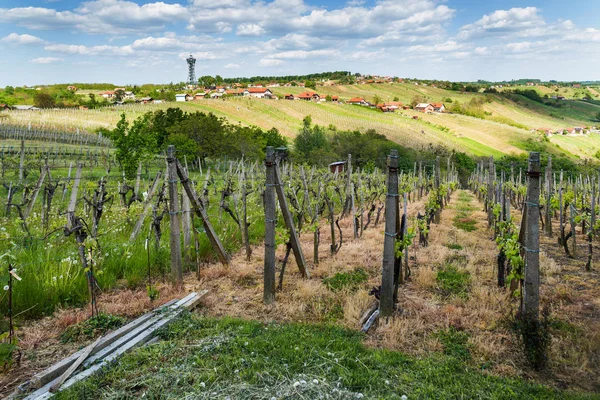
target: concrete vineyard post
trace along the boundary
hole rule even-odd
[[[275,300],[275,228],[276,224],[275,217],[276,208],[275,199],[275,172],[274,149],[272,146],[268,146],[266,152],[266,184],[264,200],[265,212],[265,246],[264,269],[264,286],[263,301],[267,304],[272,304]]]
[[[394,310],[394,270],[396,258],[395,255],[395,245],[397,233],[396,229],[397,221],[398,183],[398,152],[392,149],[387,161],[388,172],[387,185],[387,192],[385,208],[385,222],[383,260],[382,271],[382,281],[380,299],[380,314],[384,317],[388,317],[392,315]]]
[[[524,244],[525,255],[524,264],[523,311],[524,317],[535,321],[539,321],[539,219],[540,170],[540,152],[530,152],[527,175],[528,175],[528,184],[526,204],[526,220]]]

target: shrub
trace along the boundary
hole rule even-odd
[[[363,268],[358,268],[352,272],[342,273],[336,273],[334,276],[325,278],[324,277],[323,282],[331,291],[339,291],[346,288],[351,290],[355,290],[359,288],[361,283],[368,281],[368,274]]]

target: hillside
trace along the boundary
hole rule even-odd
[[[176,106],[190,112],[197,111],[212,112],[234,123],[257,126],[267,129],[275,127],[287,137],[294,138],[305,116],[310,115],[314,123],[325,126],[332,125],[339,129],[364,131],[371,128],[400,144],[418,149],[424,146],[441,145],[476,156],[520,154],[527,148],[522,144],[529,140],[540,141],[542,136],[534,130],[542,128],[563,129],[575,126],[591,126],[600,110],[600,106],[582,101],[565,101],[561,108],[538,103],[519,95],[468,93],[455,92],[430,86],[402,83],[352,85],[320,86],[316,90],[321,96],[336,95],[343,101],[353,97],[362,97],[368,101],[388,102],[397,99],[405,104],[416,101],[443,102],[449,110],[464,109],[463,115],[454,113],[434,114],[425,114],[409,110],[400,110],[394,113],[384,113],[364,107],[344,104],[246,98],[205,99],[184,103],[130,105],[92,110],[59,110],[28,112],[9,112],[5,123],[24,125],[68,127],[72,130],[81,129],[92,131],[99,127],[113,128],[123,112],[131,120],[145,112]],[[600,148],[600,140],[587,136],[552,136],[549,141],[558,146],[555,151],[572,157],[592,157]],[[281,98],[287,93],[298,94],[307,90],[302,87],[273,87],[272,92]]]

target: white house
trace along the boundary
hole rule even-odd
[[[177,102],[184,102],[189,101],[190,96],[187,94],[176,94],[175,97]]]
[[[259,87],[261,88],[255,87],[251,87],[253,88],[248,88],[243,92],[244,96],[249,96],[259,98],[270,98],[274,95],[273,94],[268,88]]]
[[[135,100],[135,95],[134,93],[130,91],[126,91],[123,97],[123,100]]]
[[[445,110],[445,105],[442,103],[431,103],[431,107],[432,106],[434,111],[437,112],[443,113]]]

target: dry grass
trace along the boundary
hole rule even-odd
[[[365,337],[366,345],[394,349],[417,356],[445,350],[436,333],[451,327],[468,334],[468,343],[473,365],[482,368],[489,373],[507,376],[527,376],[555,386],[594,391],[599,389],[598,371],[600,364],[600,304],[598,272],[584,273],[582,260],[571,260],[562,257],[554,239],[542,238],[542,303],[550,307],[553,318],[561,322],[560,329],[555,330],[550,351],[550,372],[543,375],[533,373],[526,365],[518,348],[518,342],[508,323],[510,315],[516,311],[519,303],[505,291],[496,287],[496,246],[487,227],[486,216],[473,196],[471,218],[477,221],[475,232],[466,232],[453,225],[458,195],[454,194],[451,204],[442,213],[440,225],[432,225],[429,247],[415,246],[410,248],[412,277],[399,289],[399,304],[401,311],[395,319],[379,325]],[[229,269],[216,263],[203,267],[199,281],[193,273],[185,277],[184,292],[202,289],[210,289],[201,312],[214,316],[232,316],[263,321],[336,323],[351,329],[359,329],[358,320],[374,300],[368,293],[371,288],[380,284],[383,238],[383,223],[365,230],[361,238],[353,241],[351,221],[348,217],[342,223],[345,243],[335,256],[329,253],[329,226],[321,224],[320,264],[312,267],[312,234],[301,234],[302,246],[310,265],[311,280],[302,279],[292,256],[286,269],[283,290],[277,293],[275,304],[268,306],[262,303],[263,290],[262,279],[264,249],[260,246],[254,247],[251,258],[248,262],[243,251],[233,255]],[[44,363],[35,362],[38,369],[74,350],[57,344],[56,335],[66,326],[86,317],[86,310],[63,310],[52,317],[23,328],[26,352],[45,359]],[[127,292],[103,295],[104,310],[115,314],[135,315],[153,306],[145,299],[145,291]],[[438,271],[449,263],[470,274],[470,285],[467,297],[447,296],[440,292],[437,277]],[[338,272],[348,272],[363,268],[370,278],[356,290],[330,291],[321,280]],[[423,200],[409,204],[409,214],[413,216],[424,209]],[[161,302],[178,294],[162,287]],[[284,249],[282,245],[277,251],[278,261],[283,259]],[[452,250],[448,244],[459,244],[463,249]],[[586,251],[583,246],[579,253],[582,259]],[[32,362],[26,361],[24,365],[32,366]]]

